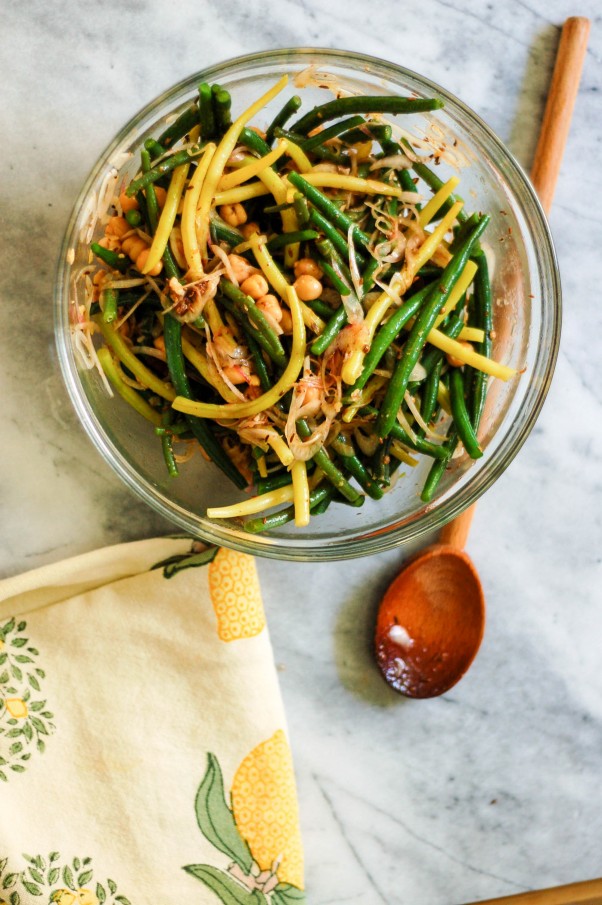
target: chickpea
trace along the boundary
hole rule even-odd
[[[265,314],[271,317],[275,322],[280,323],[283,317],[283,311],[276,297],[272,294],[267,294],[256,300],[257,308],[259,309]]]
[[[155,193],[159,209],[163,209],[165,202],[167,193],[165,189],[160,186],[155,185]]]
[[[235,228],[247,222],[247,215],[243,205],[238,202],[234,204],[228,204],[220,206],[219,211],[220,216],[227,224]]]
[[[282,309],[282,314],[280,322],[280,325],[284,334],[287,335],[291,335],[293,326],[292,323],[292,317],[288,309]]]
[[[447,354],[446,357],[448,362],[450,366],[455,367],[460,367],[464,365],[464,362],[451,354]],[[460,345],[461,345],[468,350],[473,351],[473,347],[471,343],[467,341],[460,341]]]
[[[124,217],[113,216],[108,222],[105,228],[105,236],[115,236],[119,238],[123,237],[127,233],[132,229]]]
[[[251,235],[260,233],[260,228],[258,224],[254,221],[250,221],[242,225],[240,231],[245,239],[248,239]]]
[[[318,279],[308,274],[303,274],[295,280],[293,285],[298,296],[301,301],[310,301],[319,298],[322,292],[322,285]]]
[[[309,275],[319,280],[323,275],[323,270],[315,260],[311,258],[301,258],[294,263],[294,270],[295,278],[304,275]]]
[[[253,274],[244,280],[240,285],[240,289],[247,295],[248,295],[255,300],[259,299],[267,294],[269,289],[269,285],[263,274]]]
[[[239,284],[252,275],[260,272],[255,268],[242,256],[234,254],[229,254],[228,257],[232,273]]]
[[[130,197],[123,191],[119,196],[119,200],[122,210],[124,214],[131,210],[139,210],[139,205],[137,199],[134,197]]]
[[[153,346],[161,352],[165,352],[165,341],[163,335],[158,335],[160,336],[155,337],[153,341]]]
[[[140,252],[136,258],[135,263],[136,268],[142,273],[146,263],[150,249],[146,247]],[[162,270],[163,266],[162,261],[158,261],[148,273],[151,276],[157,276]]]

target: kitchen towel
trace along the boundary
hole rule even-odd
[[[292,905],[304,902],[302,853],[295,782],[282,705],[253,557],[223,548],[209,547],[188,538],[170,537],[117,545],[0,581],[0,903],[11,905],[51,902],[67,905],[215,903],[230,905]]]

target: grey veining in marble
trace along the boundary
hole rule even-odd
[[[468,547],[484,581],[489,621],[481,653],[465,679],[442,699],[416,703],[394,696],[375,673],[370,648],[375,606],[403,558],[398,551],[348,564],[306,565],[261,561],[259,566],[296,760],[306,853],[309,901],[314,905],[449,905],[602,875],[602,634],[601,515],[602,407],[600,373],[602,227],[600,209],[602,43],[598,0],[508,0],[502,3],[450,0],[365,3],[354,0],[160,2],[156,0],[44,3],[33,0],[3,8],[1,132],[2,136],[0,309],[1,467],[0,575],[8,575],[99,546],[166,532],[170,527],[132,497],[94,451],[76,420],[62,383],[54,350],[51,305],[53,273],[63,229],[80,184],[118,127],[159,92],[200,67],[244,52],[302,44],[360,50],[420,71],[467,101],[501,137],[529,170],[561,25],[568,14],[590,15],[593,28],[572,130],[551,217],[563,282],[565,311],[561,349],[554,383],[538,424],[515,462],[479,504]]]

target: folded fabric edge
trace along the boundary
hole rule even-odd
[[[160,561],[171,556],[190,552],[193,538],[185,536],[169,536],[129,542],[108,546],[34,569],[0,581],[0,618],[20,615],[52,604],[61,602],[73,596],[121,579],[147,571]]]

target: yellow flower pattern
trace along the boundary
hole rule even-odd
[[[259,584],[254,560],[251,556],[224,548],[220,548],[209,566],[209,590],[217,621],[218,635],[222,641],[229,642],[252,637],[260,633],[265,626],[265,618]]]
[[[303,888],[303,861],[296,790],[291,752],[284,732],[278,729],[273,736],[253,749],[243,760],[237,770],[232,785],[232,806],[235,820],[241,834],[248,843],[255,860],[262,870],[274,869],[281,881]]]

